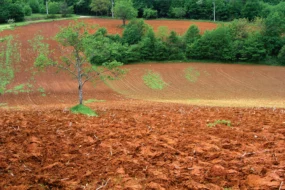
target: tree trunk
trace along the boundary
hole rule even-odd
[[[126,24],[126,19],[123,18],[123,26],[127,25]]]
[[[80,84],[79,82],[79,104],[82,105],[83,103],[83,88],[81,87],[83,87],[81,82]]]
[[[46,0],[46,10],[47,16],[49,14],[48,5],[48,0]]]

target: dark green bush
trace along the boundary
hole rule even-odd
[[[146,32],[148,28],[148,25],[141,19],[135,19],[131,21],[129,22],[131,23],[127,24],[127,25],[123,32],[122,38],[123,42],[129,44],[129,45],[136,44],[140,41]]]
[[[157,18],[157,10],[154,10],[149,8],[145,8],[144,10],[143,8],[143,18],[150,19]]]
[[[40,11],[40,5],[38,0],[29,0],[29,5],[31,8],[33,13],[39,13]]]
[[[32,10],[30,6],[29,5],[25,5],[23,9],[24,11],[25,16],[31,16],[32,12]]]

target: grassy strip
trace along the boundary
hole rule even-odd
[[[193,83],[195,83],[198,79],[200,75],[200,72],[194,68],[192,67],[190,67],[184,70],[185,74],[185,78],[189,81]]]
[[[70,20],[80,18],[80,16],[74,15],[70,16],[72,17],[60,18],[47,18],[46,15],[43,15],[39,17],[37,16],[41,14],[37,14],[34,16],[28,16],[32,19],[28,19],[27,21],[19,22],[12,24],[0,24],[0,31],[6,30],[9,29],[13,30],[16,27],[28,25],[34,23],[51,22],[57,20]],[[37,18],[39,19],[36,19]]]
[[[84,105],[79,105],[81,104],[77,105],[71,108],[70,111],[75,114],[81,114],[89,116],[93,116],[98,117],[97,113],[93,111],[93,110],[88,107]]]
[[[212,123],[207,124],[208,127],[214,127],[219,124],[224,124],[228,126],[229,127],[231,127],[231,121],[229,120],[217,120]]]
[[[89,99],[87,100],[86,100],[82,103],[87,104],[97,102],[105,102],[105,100]]]
[[[150,70],[148,70],[146,74],[143,76],[143,80],[146,85],[150,88],[156,90],[162,90],[166,85],[166,84],[161,77],[159,73],[156,73]]]

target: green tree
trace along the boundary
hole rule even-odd
[[[32,14],[32,10],[30,6],[29,5],[25,5],[24,8],[24,12],[25,16],[30,16]]]
[[[114,8],[115,16],[122,19],[124,27],[126,24],[126,20],[128,19],[132,19],[136,17],[137,17],[138,12],[133,6],[132,0],[118,0],[116,3]]]
[[[278,56],[278,60],[281,64],[285,65],[285,45],[283,45],[283,46],[280,50]]]
[[[77,22],[75,23],[70,23],[69,27],[62,28],[60,32],[56,35],[55,39],[58,43],[60,52],[62,52],[60,59],[55,59],[52,55],[52,51],[56,50],[50,50],[49,45],[42,42],[43,38],[42,36],[38,36],[31,42],[35,51],[37,52],[37,58],[35,62],[35,66],[42,69],[49,67],[55,67],[59,69],[67,72],[76,79],[78,83],[78,87],[79,103],[81,106],[83,103],[83,86],[89,81],[95,81],[107,79],[111,79],[121,74],[122,74],[122,70],[118,68],[122,63],[115,61],[110,61],[103,63],[99,66],[90,64],[90,60],[94,54],[94,48],[96,48],[98,44],[88,32],[92,28],[82,22]],[[95,51],[97,53],[101,52]]]
[[[199,28],[195,25],[191,25],[186,32],[183,37],[184,38],[184,42],[187,44],[191,44],[195,42],[195,41],[201,37]]]
[[[249,2],[248,0],[242,10],[242,13],[243,17],[249,19],[251,21],[255,19],[253,18],[260,16],[261,14],[262,7],[259,0],[250,0]]]
[[[143,11],[143,17],[147,19],[156,18],[157,18],[157,10],[155,10],[148,8],[144,8]]]
[[[125,28],[123,32],[122,39],[123,42],[129,44],[129,45],[136,44],[139,42],[147,31],[148,29],[148,25],[145,23],[143,19],[133,19],[135,20],[131,20],[130,22]]]
[[[48,6],[49,14],[59,14],[60,12],[60,3],[58,2],[49,2]]]
[[[266,47],[268,55],[272,56],[277,56],[279,51],[284,44],[284,38],[283,36],[285,32],[285,18],[284,20],[285,12],[284,14],[277,12],[272,12],[265,20],[265,28],[263,34]]]
[[[32,9],[32,12],[35,13],[39,13],[40,11],[40,5],[38,0],[29,0],[29,5]]]
[[[105,14],[103,13],[108,13],[108,12],[111,8],[111,1],[109,0],[92,0],[90,5],[91,9],[91,11],[92,11],[101,15]]]

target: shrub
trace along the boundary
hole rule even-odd
[[[89,116],[93,116],[98,117],[97,113],[93,111],[93,110],[86,106],[81,104],[77,105],[71,108],[70,111],[75,114],[81,114]]]
[[[279,52],[278,57],[279,64],[280,63],[282,63],[280,64],[285,65],[285,45],[284,45]]]
[[[154,10],[149,8],[145,8],[144,10],[143,8],[143,18],[149,19],[156,18],[157,18],[157,10]]]
[[[40,11],[40,5],[38,1],[39,0],[29,0],[29,5],[31,8],[33,13],[39,13]]]
[[[25,20],[24,19],[24,11],[22,7],[20,6],[22,5],[16,4],[10,4],[10,6],[8,8],[9,14],[9,18],[7,19],[13,19],[17,22]]]
[[[60,3],[56,2],[50,2],[48,6],[49,12],[49,14],[59,14],[60,12]]]
[[[187,56],[191,58],[217,60],[230,61],[235,59],[235,55],[233,45],[233,39],[229,28],[223,26],[211,31],[206,31],[203,36],[192,45],[189,49],[189,53]]]
[[[128,43],[129,45],[136,44],[140,41],[146,32],[148,28],[148,25],[141,19],[134,19],[128,24],[123,32],[122,39],[122,40],[124,43]]]
[[[24,9],[24,12],[25,16],[31,16],[32,12],[32,8],[28,5],[25,5],[23,9]]]
[[[181,18],[185,16],[186,14],[186,10],[182,7],[175,7],[173,8],[172,8],[171,12],[175,18]]]

